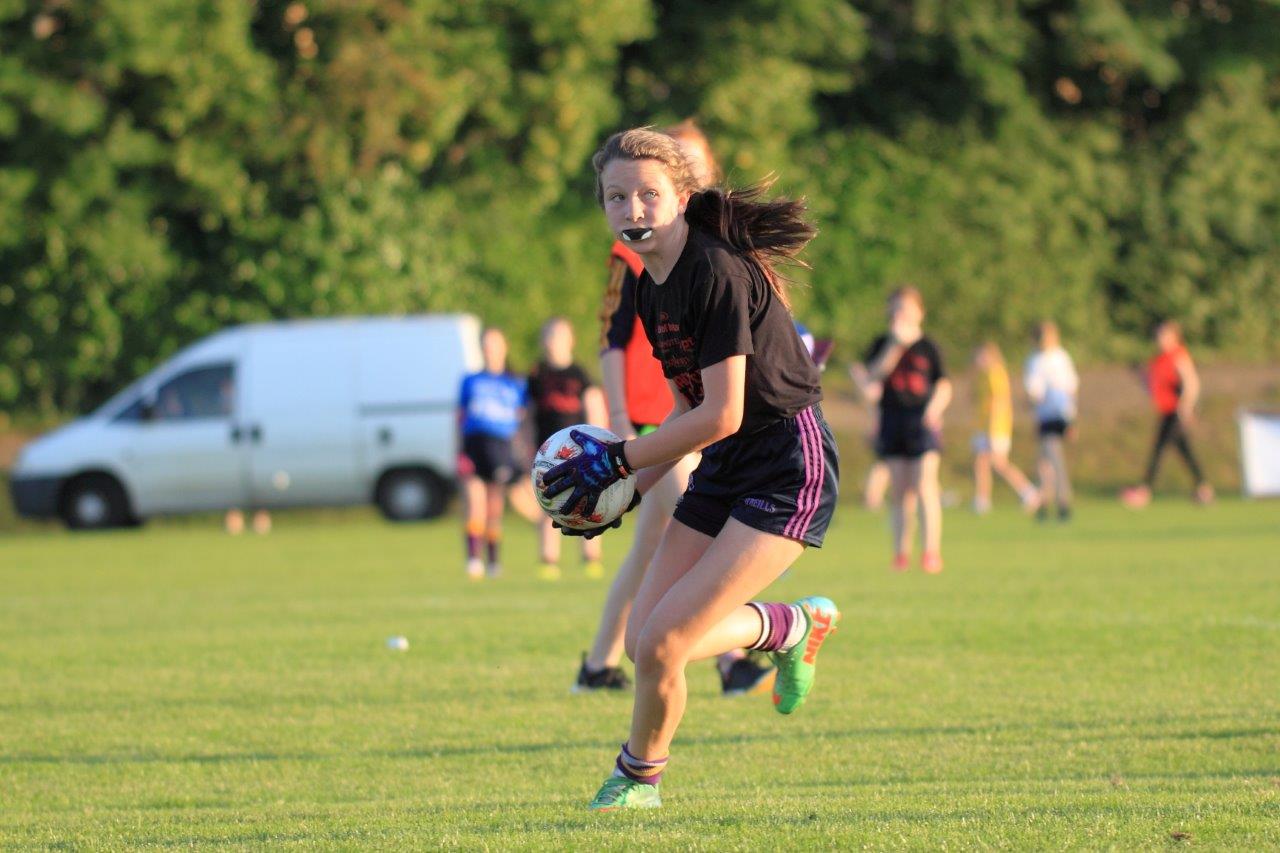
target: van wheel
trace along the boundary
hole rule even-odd
[[[60,505],[60,513],[67,527],[74,530],[91,530],[127,526],[134,522],[130,510],[127,497],[121,484],[112,477],[104,474],[91,474],[74,479],[64,490]]]
[[[384,474],[377,487],[375,500],[384,517],[393,521],[411,521],[429,519],[441,515],[445,510],[448,494],[447,484],[437,475],[426,469],[399,469]]]

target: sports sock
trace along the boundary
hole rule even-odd
[[[478,559],[480,554],[482,528],[477,527],[470,525],[466,525],[465,534],[466,550],[468,559]]]
[[[643,784],[658,785],[669,758],[665,757],[660,759],[652,760],[637,758],[629,752],[628,745],[624,743],[617,758],[614,775],[631,779]]]
[[[490,530],[486,532],[486,544],[487,562],[491,564],[498,562],[500,549],[501,537],[501,532]]]
[[[771,602],[749,602],[749,606],[757,610],[761,617],[762,627],[760,637],[747,649],[757,651],[787,651],[799,643],[807,627],[807,621],[799,605]]]

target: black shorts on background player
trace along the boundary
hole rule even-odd
[[[1071,426],[1070,422],[1064,419],[1058,418],[1039,422],[1037,426],[1039,436],[1057,436],[1062,437],[1068,432]]]
[[[940,451],[941,441],[937,433],[926,426],[922,414],[906,413],[899,411],[881,412],[874,448],[876,456],[883,459],[898,457],[914,459],[932,451]]]
[[[928,337],[922,337],[905,350],[894,367],[885,378],[879,406],[880,412],[875,451],[879,458],[917,458],[928,452],[940,450],[941,444],[939,435],[924,424],[924,414],[938,381],[946,377],[940,351]],[[864,356],[864,364],[870,366],[876,362],[884,348],[890,345],[890,337],[883,335],[875,339]]]
[[[485,484],[508,485],[514,481],[518,471],[514,456],[512,441],[483,433],[472,433],[462,437],[462,452],[472,464],[475,473]]]

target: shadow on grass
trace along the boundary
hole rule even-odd
[[[282,753],[264,752],[223,753],[188,755],[136,754],[108,755],[49,755],[23,753],[0,755],[0,765],[41,764],[67,766],[150,764],[217,764],[327,761],[336,758],[371,758],[405,760],[454,758],[478,756],[525,756],[564,751],[612,749],[612,741],[589,741],[425,747],[395,750],[368,750],[347,753],[310,751]],[[1150,720],[1124,720],[1098,724],[1067,721],[1039,724],[1011,725],[1007,724],[861,728],[803,733],[802,737],[809,742],[884,738],[987,737],[994,734],[1041,733],[1046,731],[1069,732],[1072,740],[1105,741],[1125,740],[1146,741],[1211,739],[1216,740],[1244,739],[1280,736],[1280,725],[1242,728],[1133,731],[1128,728],[1160,724]],[[757,733],[745,734],[682,737],[678,746],[731,746],[795,741],[795,733]],[[1280,765],[1265,772],[1271,775],[1280,774]],[[1104,730],[1116,726],[1127,727],[1118,731]],[[1174,774],[1161,774],[1168,778],[1181,778]],[[1164,720],[1165,723],[1187,721]]]

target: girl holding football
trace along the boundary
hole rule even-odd
[[[619,238],[611,248],[610,275],[604,301],[601,365],[611,431],[627,439],[654,431],[673,409],[673,396],[636,310],[635,291],[644,261]],[[641,582],[698,459],[694,453],[677,462],[671,471],[646,492],[646,498],[634,517],[632,545],[612,581],[591,650],[582,659],[573,692],[628,689],[630,681],[620,665],[624,652],[625,623]],[[734,649],[716,661],[724,695],[764,692],[773,687],[774,667],[757,655]],[[718,183],[719,169],[706,137],[691,119],[664,130],[680,144],[700,189]]]
[[[686,701],[685,665],[741,647],[770,652],[778,668],[772,699],[779,713],[790,714],[803,703],[813,684],[817,653],[840,616],[832,601],[814,595],[793,604],[751,601],[798,558],[806,546],[821,546],[836,503],[838,464],[835,442],[818,406],[822,396],[817,368],[804,349],[789,312],[785,283],[773,269],[774,263],[793,258],[815,234],[800,202],[764,199],[761,186],[738,192],[702,189],[677,141],[648,128],[613,134],[594,158],[598,197],[611,229],[645,262],[636,289],[636,307],[675,396],[675,408],[657,430],[630,440],[604,443],[580,433],[575,437],[583,452],[544,474],[543,491],[549,497],[569,491],[568,506],[587,516],[605,488],[634,475],[641,492],[687,454],[701,450],[702,456],[637,594],[627,626],[626,648],[635,663],[636,690],[630,734],[591,807],[600,810],[660,806],[658,786]]]

